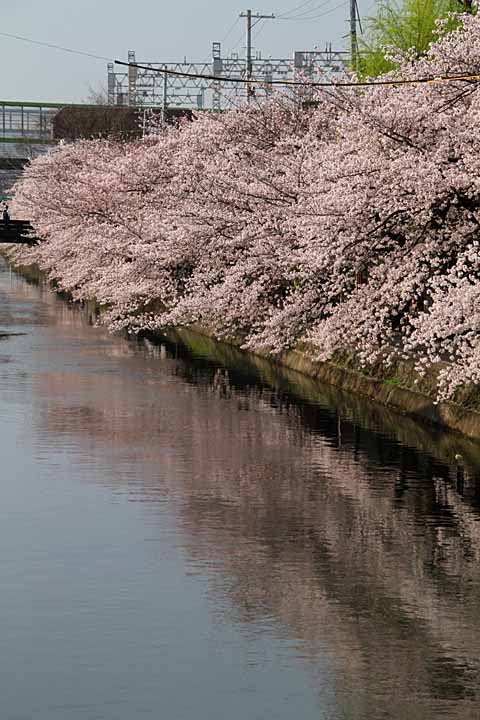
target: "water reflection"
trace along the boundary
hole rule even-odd
[[[316,687],[319,709],[329,702],[328,718],[475,718],[479,717],[480,585],[480,476],[474,443],[441,433],[323,387],[309,394],[302,378],[272,376],[268,385],[259,370],[237,360],[225,368],[217,358],[167,340],[132,342],[106,336],[101,330],[87,326],[84,314],[61,302],[48,291],[16,280],[3,291],[7,299],[0,312],[0,327],[6,331],[26,325],[52,330],[30,343],[28,359],[8,358],[16,373],[27,373],[33,398],[32,430],[38,459],[44,459],[61,438],[78,463],[101,462],[94,479],[125,493],[154,517],[166,503],[177,525],[190,572],[207,576],[212,610],[218,623],[233,627],[240,625],[245,634],[290,642],[290,662],[299,662]],[[452,463],[452,454],[461,446],[463,463]],[[303,398],[293,391],[295,382],[304,387]],[[279,704],[286,702],[279,687]],[[198,717],[209,716],[200,708]]]

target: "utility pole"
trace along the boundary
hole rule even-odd
[[[350,28],[351,50],[351,58],[352,66],[355,71],[357,70],[358,60],[358,50],[357,27],[357,4],[356,0],[350,0]]]
[[[351,48],[351,65],[354,71],[358,73],[359,58],[359,54],[357,30],[357,21],[361,33],[363,34],[362,24],[358,6],[358,0],[350,0],[350,26]]]
[[[168,80],[167,67],[168,66],[164,65],[163,82],[163,86],[162,109],[162,113],[163,121],[165,124],[167,119],[168,97]]]
[[[275,19],[275,14],[265,15],[257,13],[253,14],[250,9],[241,13],[239,17],[246,18],[246,79],[247,101],[249,103],[254,93],[251,83],[252,75],[252,29],[256,23],[252,24],[252,19],[254,19],[258,22],[263,19]]]

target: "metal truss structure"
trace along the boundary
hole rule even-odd
[[[227,58],[222,57],[220,43],[212,43],[212,61],[197,63],[184,61],[171,63],[137,62],[148,69],[131,66],[125,71],[116,72],[113,64],[108,64],[108,102],[112,105],[121,105],[169,108],[209,109],[219,111],[237,104],[247,97],[247,60],[233,53]],[[251,79],[255,81],[254,92],[257,99],[263,99],[274,90],[273,81],[292,81],[302,77],[316,77],[331,78],[343,72],[350,61],[350,53],[343,51],[334,51],[328,44],[324,50],[296,51],[291,59],[262,58],[259,52],[251,61]],[[194,75],[206,75],[218,78],[214,80],[176,76],[160,72],[164,69]],[[135,51],[129,51],[128,63],[136,63]],[[222,77],[238,78],[238,82],[222,83]]]
[[[53,136],[53,129],[52,125],[54,116],[62,106],[55,103],[47,103],[0,101],[0,142],[27,143],[50,142]]]

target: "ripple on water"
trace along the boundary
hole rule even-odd
[[[67,306],[50,293],[13,278],[0,272],[0,323],[3,332],[18,333],[1,343],[5,364],[0,364],[0,455],[2,459],[0,521],[0,615],[5,623],[0,667],[5,717],[126,719],[162,715],[169,718],[289,719],[295,714],[305,719],[478,718],[480,627],[477,620],[480,594],[480,452],[475,444],[442,433],[292,375],[265,378],[257,368],[232,361],[227,372],[219,358],[177,345],[127,342],[88,325],[80,310]],[[457,453],[465,459],[461,466],[452,460]]]

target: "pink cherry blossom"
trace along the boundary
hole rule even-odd
[[[318,359],[330,359],[336,352],[355,348],[362,362],[402,355],[415,358],[419,369],[437,364],[440,398],[450,397],[458,386],[480,382],[480,267],[479,248],[480,200],[480,84],[478,80],[368,87],[309,88],[317,106],[305,107],[298,95],[279,94],[264,103],[238,107],[220,115],[203,114],[134,142],[95,140],[64,145],[32,162],[15,188],[14,212],[31,220],[43,242],[36,249],[15,251],[25,260],[36,261],[60,287],[79,299],[95,296],[107,309],[102,318],[112,329],[129,328],[135,331],[196,323],[209,328],[217,337],[241,343],[245,348],[277,354],[300,343]],[[423,59],[405,58],[389,79],[403,79],[480,73],[480,17],[465,15],[460,29],[440,37]]]

